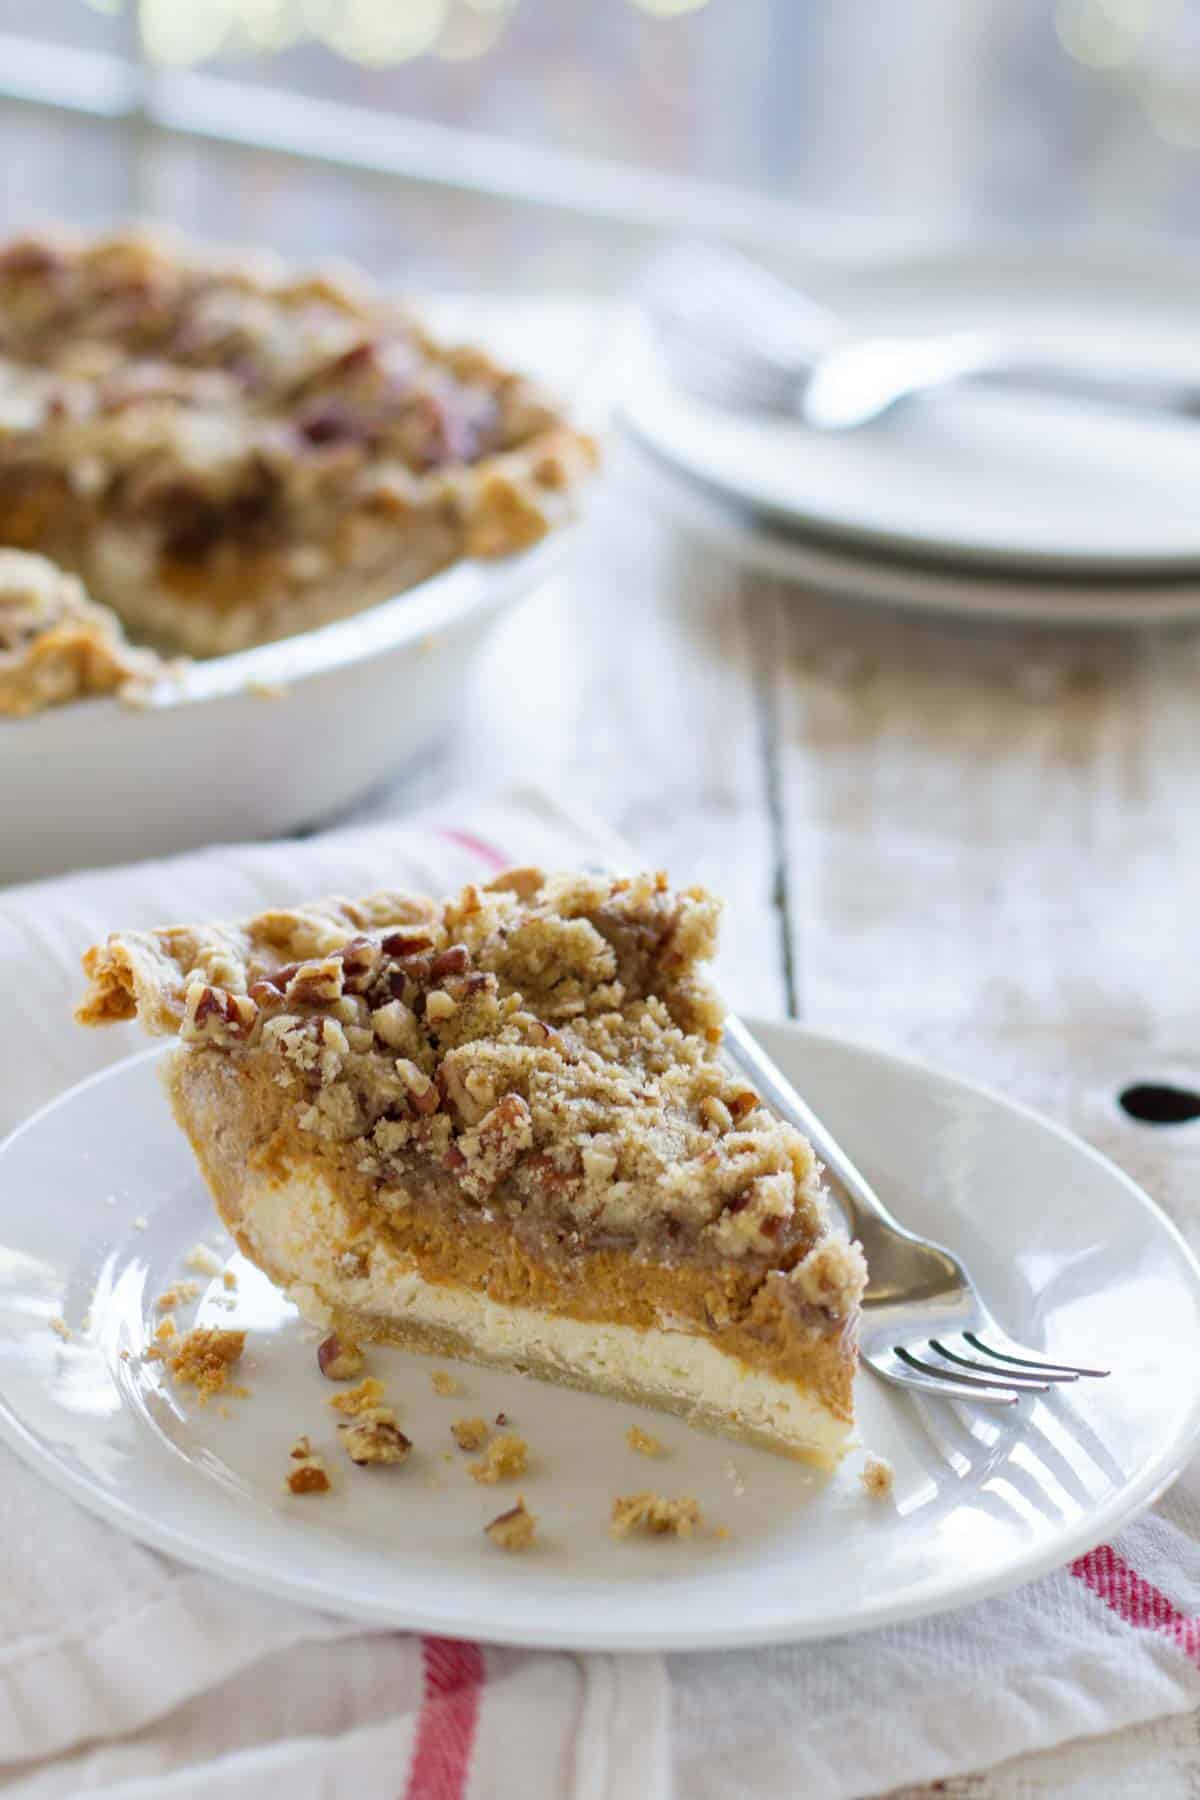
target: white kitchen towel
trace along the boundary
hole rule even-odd
[[[1200,1486],[1193,1471],[1148,1518],[1072,1567],[1008,1597],[921,1624],[815,1646],[672,1658],[530,1654],[366,1629],[242,1591],[130,1542],[46,1487],[7,1450],[0,1450],[0,1800],[57,1800],[82,1793],[110,1800],[229,1800],[278,1788],[296,1800],[578,1800],[775,1800],[775,1795],[860,1796],[987,1766],[1018,1755],[1200,1705]],[[7,1129],[70,1083],[136,1046],[131,1027],[89,1036],[71,1028],[80,950],[115,926],[244,913],[322,893],[397,886],[441,892],[511,861],[619,860],[622,846],[600,825],[565,813],[542,795],[527,792],[445,805],[433,816],[284,845],[227,848],[0,893],[0,991],[9,1027],[0,1094],[0,1128]],[[1084,1746],[1056,1772],[1090,1794],[1140,1793],[1138,1763],[1104,1778]]]

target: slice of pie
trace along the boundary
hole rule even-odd
[[[80,582],[41,556],[13,550],[0,550],[0,717],[24,717],[47,708],[86,697],[118,693],[130,698],[146,691],[165,670],[155,654],[129,646],[116,615],[89,600]]]
[[[809,1143],[771,1113],[719,1057],[721,1006],[698,968],[714,951],[719,904],[701,889],[672,892],[662,876],[625,879],[517,870],[441,904],[393,893],[264,914],[248,923],[117,934],[84,957],[91,985],[78,1016],[87,1025],[139,1017],[150,1032],[179,1037],[165,1070],[172,1104],[237,1243],[314,1321],[344,1334],[492,1364],[666,1408],[694,1422],[828,1464],[843,1452],[851,1427],[858,1309],[866,1272],[860,1250],[832,1230]]]
[[[203,656],[236,651],[347,615],[413,586],[462,557],[495,557],[526,548],[571,514],[572,493],[594,461],[594,448],[533,385],[473,347],[438,344],[406,307],[359,277],[293,273],[266,258],[223,258],[144,231],[87,238],[60,232],[24,237],[0,247],[0,543],[43,552],[81,576],[95,599],[113,607],[133,633],[167,651]]]

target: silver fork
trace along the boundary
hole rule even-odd
[[[888,1381],[948,1398],[1011,1405],[1027,1392],[1046,1392],[1055,1384],[1108,1375],[1109,1371],[1054,1361],[1012,1339],[988,1309],[965,1266],[950,1251],[905,1229],[892,1215],[859,1170],[740,1020],[727,1014],[724,1027],[724,1047],[731,1060],[752,1083],[767,1104],[803,1132],[838,1185],[852,1233],[863,1245],[869,1274],[863,1301],[862,1359]]]
[[[855,334],[845,322],[763,268],[729,250],[689,243],[674,246],[653,264],[644,282],[643,301],[669,372],[685,387],[722,405],[796,415],[815,430],[844,431],[870,423],[911,397],[968,382],[1023,388],[1122,407],[1200,417],[1200,381],[1152,369],[1122,367],[994,333],[963,330],[909,338]]]

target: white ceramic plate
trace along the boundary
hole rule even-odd
[[[517,1644],[610,1649],[699,1648],[818,1637],[914,1618],[1009,1588],[1095,1545],[1160,1492],[1186,1461],[1200,1425],[1200,1272],[1173,1228],[1129,1180],[1091,1150],[1023,1109],[926,1069],[782,1025],[759,1028],[766,1043],[904,1217],[965,1254],[995,1308],[1023,1339],[1085,1362],[1114,1362],[1115,1375],[1003,1414],[911,1399],[863,1374],[859,1400],[863,1441],[895,1464],[895,1497],[873,1501],[861,1487],[857,1452],[833,1479],[632,1407],[461,1364],[461,1398],[433,1394],[430,1361],[393,1351],[372,1353],[416,1448],[404,1470],[356,1471],[340,1455],[311,1339],[285,1300],[235,1256],[236,1296],[214,1278],[197,1307],[202,1320],[249,1327],[248,1398],[200,1410],[138,1355],[154,1322],[153,1303],[197,1238],[218,1242],[207,1197],[159,1090],[154,1052],[75,1089],[20,1130],[0,1152],[0,1431],[46,1478],[119,1527],[196,1565],[274,1593],[381,1624]],[[453,1417],[504,1410],[531,1446],[531,1468],[519,1486],[540,1521],[539,1542],[527,1556],[504,1556],[480,1532],[516,1489],[474,1485],[447,1433]],[[699,1499],[706,1525],[692,1541],[612,1541],[606,1526],[612,1496],[648,1487]],[[339,1474],[332,1495],[299,1499],[282,1491],[291,1443],[305,1432]],[[670,1446],[662,1461],[636,1456],[624,1441],[635,1418]],[[73,1331],[64,1342],[49,1322],[61,1314]]]
[[[626,480],[638,496],[736,561],[805,590],[854,603],[972,619],[1075,628],[1160,626],[1200,619],[1200,569],[1189,578],[1054,578],[1043,573],[961,568],[909,560],[787,529],[663,461],[638,442],[624,445]]]
[[[856,545],[970,564],[1079,573],[1157,575],[1200,567],[1200,513],[1193,501],[1200,460],[1200,423],[1075,405],[1043,396],[966,389],[915,404],[868,428],[842,435],[813,433],[797,422],[728,410],[692,398],[668,382],[657,356],[644,352],[626,386],[621,415],[636,439],[693,477],[779,521]],[[951,329],[995,329],[1137,368],[1200,376],[1200,345],[1194,324],[1196,261],[1159,255],[1060,255],[1026,251],[972,252],[878,264],[851,274],[805,276],[808,289],[856,328],[894,335]]]
[[[568,529],[554,533],[531,551],[490,563],[464,561],[396,598],[328,626],[241,653],[190,665],[179,687],[163,687],[147,709],[133,710],[108,697],[55,708],[22,720],[0,720],[0,883],[322,824],[422,749],[455,718],[466,670],[500,612],[552,576],[573,539]]]

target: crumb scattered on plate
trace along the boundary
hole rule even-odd
[[[179,1334],[174,1314],[168,1313],[159,1322],[155,1331],[155,1337],[158,1342],[165,1343],[175,1338]]]
[[[355,1387],[330,1395],[329,1405],[338,1411],[353,1417],[377,1408],[383,1404],[385,1391],[383,1381],[367,1376]]]
[[[892,1493],[894,1484],[894,1468],[886,1459],[868,1455],[862,1469],[860,1478],[865,1489],[872,1497],[881,1498],[886,1497]]]
[[[636,1425],[631,1425],[627,1431],[626,1438],[629,1447],[640,1454],[650,1457],[658,1457],[664,1454],[664,1447],[661,1441]]]
[[[189,1303],[196,1298],[200,1290],[199,1283],[188,1280],[179,1280],[174,1282],[159,1294],[154,1305],[160,1311],[169,1311],[178,1306]]]
[[[355,1417],[339,1425],[342,1446],[349,1458],[358,1466],[404,1463],[412,1450],[411,1440],[399,1429],[394,1411],[387,1406],[360,1411]]]
[[[222,1279],[224,1288],[229,1291],[236,1291],[238,1283],[236,1273],[228,1268],[223,1271]]]
[[[724,1466],[724,1473],[730,1481],[734,1495],[739,1497],[745,1494],[745,1484],[738,1468],[731,1462],[727,1462]]]
[[[479,1462],[468,1465],[468,1472],[475,1481],[488,1486],[526,1472],[528,1451],[526,1441],[512,1434],[502,1434],[492,1438]]]
[[[314,1452],[307,1436],[298,1438],[289,1455],[295,1465],[288,1473],[286,1484],[291,1493],[300,1495],[326,1492],[330,1490],[331,1482],[320,1455]]]
[[[456,1443],[461,1450],[471,1452],[479,1451],[486,1442],[490,1433],[490,1429],[483,1417],[472,1417],[457,1420],[453,1422],[450,1429]]]
[[[431,1380],[434,1391],[441,1397],[454,1397],[460,1395],[462,1391],[461,1385],[455,1377],[446,1372],[438,1370],[431,1375]]]
[[[216,1253],[203,1243],[196,1243],[183,1258],[185,1267],[198,1273],[213,1276],[222,1272],[222,1261]]]
[[[485,1528],[486,1535],[504,1551],[522,1551],[529,1547],[535,1536],[537,1518],[526,1509],[523,1496],[520,1496],[515,1507],[498,1515]]]
[[[146,1231],[148,1228],[148,1221],[145,1215],[136,1215],[132,1221],[133,1228],[139,1231]]]
[[[332,1332],[319,1343],[317,1351],[317,1361],[320,1372],[329,1380],[347,1380],[361,1373],[365,1362],[361,1349],[350,1340]]]
[[[60,1315],[56,1315],[49,1320],[49,1328],[65,1342],[71,1339],[72,1333],[64,1318]]]
[[[611,1517],[611,1529],[614,1536],[622,1538],[635,1531],[656,1535],[689,1536],[701,1520],[700,1508],[695,1499],[688,1496],[671,1498],[647,1491],[614,1499]]]
[[[181,1383],[193,1385],[197,1388],[199,1403],[204,1404],[214,1395],[229,1390],[230,1371],[240,1360],[245,1350],[246,1330],[230,1330],[196,1326],[185,1334],[169,1360],[169,1369]]]

